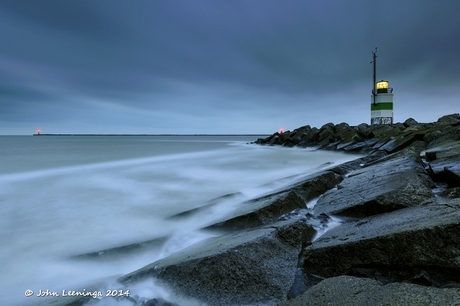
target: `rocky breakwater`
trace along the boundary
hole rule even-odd
[[[344,180],[321,197],[314,208],[314,214],[323,214],[343,217],[346,221],[303,248],[299,261],[302,278],[296,280],[298,291],[306,290],[302,295],[281,304],[283,305],[460,305],[460,115],[454,114],[442,117],[436,123],[418,123],[412,119],[394,125],[370,126],[364,124],[354,127],[343,124],[336,125],[328,124],[319,129],[303,127],[285,135],[275,134],[265,139],[259,139],[257,143],[302,146],[309,145],[321,148],[367,153],[380,151],[386,155],[349,172]],[[319,283],[311,287],[312,279]]]
[[[155,282],[169,289],[177,298],[171,301],[129,299],[130,305],[315,305],[460,305],[460,114],[446,115],[433,123],[419,123],[412,119],[397,124],[371,126],[364,124],[352,127],[344,123],[336,125],[329,123],[318,129],[307,126],[282,134],[276,133],[267,138],[256,140],[257,144],[306,147],[362,153],[363,157],[338,166],[327,166],[316,174],[304,177],[288,188],[246,203],[242,209],[226,219],[202,229],[221,232],[219,236],[201,242],[121,277],[117,280],[128,288],[132,285],[153,278]],[[207,206],[171,218],[187,218],[213,208],[211,203]],[[332,220],[337,221],[332,229]]]

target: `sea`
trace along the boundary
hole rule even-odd
[[[131,300],[106,296],[110,290],[129,290],[131,298],[141,301],[157,298],[175,301],[174,294],[161,287],[152,279],[127,287],[116,282],[117,278],[217,234],[199,230],[238,211],[246,201],[277,191],[302,180],[308,175],[359,157],[355,155],[309,148],[289,148],[278,146],[263,146],[251,143],[262,135],[105,135],[42,136],[0,136],[0,279],[1,305],[33,305],[63,298],[63,292],[97,292],[103,295],[92,298],[88,305],[133,305]],[[154,240],[165,239],[161,246],[146,247],[134,252],[126,251],[120,256],[103,256],[107,250]],[[197,216],[188,218],[170,218],[187,211],[211,204],[212,208]]]

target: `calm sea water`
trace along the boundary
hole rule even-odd
[[[114,281],[119,277],[215,234],[202,232],[200,228],[220,220],[238,209],[243,201],[257,197],[293,183],[306,175],[324,168],[323,164],[329,162],[336,164],[351,160],[358,156],[333,152],[281,147],[260,146],[247,143],[258,139],[253,136],[0,136],[0,285],[3,305],[28,305],[46,300],[35,295],[41,291],[81,290],[96,285],[101,290],[122,288]],[[74,256],[149,240],[165,236],[170,237],[163,246],[115,258],[75,260]],[[147,299],[158,297],[175,300],[150,280],[130,288],[131,294]],[[209,204],[212,200],[231,193],[239,193],[237,197],[214,200],[215,206],[204,214],[180,220],[168,219],[172,215]],[[91,305],[131,305],[126,301],[117,301],[112,298],[92,301]],[[30,297],[25,296],[26,289],[35,293]]]

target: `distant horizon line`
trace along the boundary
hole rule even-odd
[[[99,134],[93,133],[89,134],[75,133],[77,134],[69,133],[56,133],[58,134],[52,133],[34,133],[36,134],[32,134],[32,136],[259,136],[272,135],[270,134],[260,134],[256,133],[246,134],[208,134],[204,133],[188,134],[174,134],[170,133],[166,134],[165,133],[161,134]]]

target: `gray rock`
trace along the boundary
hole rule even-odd
[[[368,124],[364,123],[361,124],[356,127],[358,134],[366,138],[373,136],[372,131],[372,130]]]
[[[452,187],[454,188],[449,188],[445,190],[444,190],[438,194],[439,197],[450,198],[460,198],[460,187]]]
[[[301,220],[292,219],[286,221],[278,222],[263,228],[209,239],[203,242],[199,243],[120,278],[119,281],[124,284],[130,284],[144,279],[148,277],[154,277],[162,284],[168,287],[175,292],[187,297],[192,297],[210,305],[272,305],[285,300],[296,273],[298,262],[298,256],[304,242],[311,240],[315,232],[312,227]]]
[[[343,176],[336,173],[335,170],[338,167],[335,167],[330,170],[324,171],[311,176],[306,180],[292,188],[302,199],[304,203],[316,198],[328,190],[333,188],[339,183],[343,180]]]
[[[206,211],[212,208],[226,200],[231,199],[238,199],[238,198],[243,196],[244,195],[240,192],[236,192],[234,193],[230,193],[213,199],[208,201],[205,205],[184,211],[173,215],[166,218],[168,220],[178,220],[190,217]]]
[[[155,298],[151,300],[150,300],[143,304],[138,306],[180,306],[174,303],[171,303],[160,298]]]
[[[438,123],[443,124],[460,124],[460,114],[456,113],[448,115],[441,117],[437,120]]]
[[[450,129],[450,127],[448,126],[440,126],[438,125],[427,131],[426,132],[422,140],[428,143],[429,143],[439,138],[445,134],[444,128],[445,129]]]
[[[438,132],[436,131],[432,133],[439,133],[435,135],[429,134],[428,134],[422,139],[427,142],[428,142],[428,148],[440,147],[449,145],[453,142],[458,141],[460,140],[460,126],[445,126],[443,127],[441,126]],[[431,137],[427,136],[430,135]]]
[[[87,296],[89,297],[68,297],[64,298],[60,297],[60,298],[48,301],[40,302],[32,304],[28,304],[28,305],[33,306],[84,306],[94,298]]]
[[[248,228],[252,228],[263,225],[269,224],[276,221],[279,217],[296,209],[301,208],[305,208],[305,201],[294,191],[285,191],[273,194],[260,198],[246,202],[244,206],[232,216],[230,216],[225,220],[207,227],[205,229],[222,230],[240,230]]]
[[[429,167],[435,180],[447,183],[450,188],[455,187],[460,187],[460,141],[452,141],[450,142],[445,142],[441,145],[437,147],[432,147],[423,152],[422,156],[424,155],[427,161],[429,161]]]
[[[372,127],[373,129],[373,133],[372,131],[373,136],[379,138],[383,138],[388,137],[395,136],[401,132],[401,129],[392,125],[376,125]]]
[[[379,150],[384,150],[389,153],[392,153],[403,149],[408,146],[417,139],[414,135],[409,135],[409,136],[398,138],[393,139],[389,141],[379,148]]]
[[[304,269],[310,273],[324,277],[332,277],[346,274],[351,275],[372,277],[382,281],[405,281],[436,286],[460,286],[460,199],[438,199],[435,203],[408,208],[343,224],[329,231],[304,249]]]
[[[352,152],[358,151],[362,151],[367,148],[369,148],[369,146],[365,141],[361,141],[363,142],[352,143],[343,147],[344,152],[345,151]]]
[[[325,305],[336,306],[364,306],[373,305],[378,306],[401,305],[424,306],[444,306],[449,305],[456,306],[460,306],[460,289],[456,288],[449,288],[441,289],[405,283],[392,283],[384,285],[377,281],[370,279],[347,276],[341,276],[327,279],[318,284],[302,295],[292,300],[279,304],[279,306],[321,306]]]
[[[334,187],[343,180],[343,175],[336,173],[336,168],[343,166],[340,165],[329,170],[319,172],[308,176],[300,182],[288,187],[286,191],[276,193],[246,202],[244,206],[235,214],[220,222],[209,226],[205,229],[232,230],[238,230],[255,227],[268,224],[277,220],[283,215],[300,208],[305,208],[307,202],[319,196],[328,190]]]
[[[351,141],[343,142],[337,145],[336,148],[338,150],[340,150],[345,149],[345,151],[347,147],[352,145],[356,143],[355,142],[354,140]]]
[[[318,140],[319,142],[323,142],[327,140],[331,139],[334,133],[333,129],[331,128],[327,127],[319,133]]]
[[[453,141],[449,143],[441,146],[435,147],[432,146],[425,151],[422,153],[424,154],[427,161],[432,161],[438,159],[444,159],[458,155],[460,155],[460,141]]]
[[[375,144],[371,147],[374,149],[378,149],[384,145],[389,141],[391,140],[391,137],[387,136],[389,137],[379,138],[373,138],[377,140],[377,142],[375,142]]]
[[[279,135],[276,133],[274,136],[269,139],[268,144],[271,145],[277,144],[281,143],[279,141]]]
[[[376,161],[382,158],[387,155],[386,152],[382,151],[375,151],[367,155],[357,159],[344,163],[329,169],[329,171],[331,171],[340,175],[345,175],[356,169],[361,169],[363,166]],[[332,187],[335,187],[335,183],[334,186]]]
[[[124,256],[130,255],[136,253],[144,252],[148,250],[152,250],[159,249],[167,240],[170,236],[164,236],[149,240],[131,244],[124,245],[107,249],[71,256],[70,259],[91,260],[104,260],[118,258]]]
[[[318,201],[314,209],[316,214],[324,213],[355,217],[363,217],[378,214],[416,205],[433,196],[432,195],[431,188],[433,184],[422,165],[416,158],[410,157],[387,160],[362,169],[353,171],[349,174],[348,178],[338,185],[338,190],[331,190],[325,193]]]
[[[449,156],[444,158],[440,158],[430,162],[429,166],[433,174],[433,176],[436,180],[448,183],[449,187],[460,187],[460,155],[455,155],[453,156]]]
[[[415,119],[411,118],[409,118],[403,123],[405,127],[414,126],[412,125],[417,125],[418,123]]]

